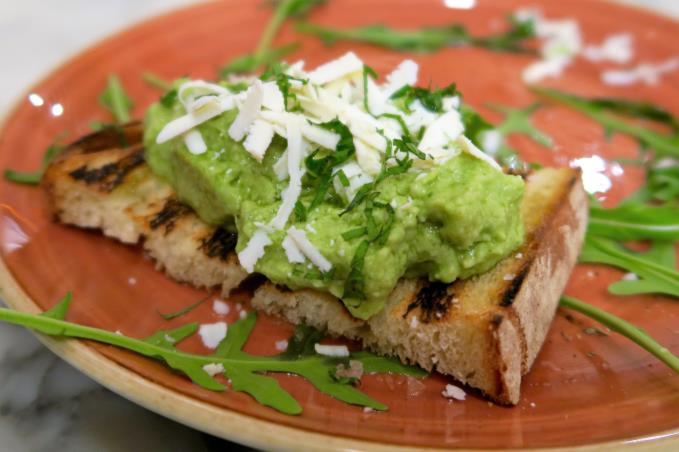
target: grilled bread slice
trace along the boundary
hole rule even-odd
[[[519,401],[521,378],[528,372],[540,349],[553,318],[559,299],[578,256],[587,221],[587,201],[577,169],[541,169],[527,176],[526,192],[522,206],[527,242],[486,274],[450,284],[436,283],[419,280],[403,280],[392,293],[384,310],[366,322],[352,317],[336,297],[312,290],[292,291],[269,282],[263,284],[255,292],[252,303],[255,308],[287,319],[296,324],[303,322],[337,335],[359,340],[367,347],[379,353],[398,356],[401,360],[449,375],[481,391],[494,401],[505,404],[515,404]],[[44,185],[56,220],[76,226],[101,229],[106,235],[127,243],[142,242],[157,264],[173,278],[202,287],[220,286],[226,295],[246,278],[233,251],[236,237],[232,232],[206,225],[191,210],[176,199],[171,188],[152,174],[143,161],[140,124],[131,124],[119,130],[108,130],[86,137],[72,145],[49,166],[44,178]]]
[[[207,225],[187,206],[177,200],[171,187],[155,176],[144,162],[141,123],[132,123],[121,127],[108,129],[87,136],[73,143],[50,164],[45,173],[42,184],[48,196],[49,204],[55,219],[60,222],[85,228],[101,229],[104,234],[128,244],[143,243],[143,247],[155,261],[159,269],[163,269],[171,278],[203,288],[221,287],[223,295],[227,295],[248,276],[238,263],[234,250],[237,238],[234,232]]]

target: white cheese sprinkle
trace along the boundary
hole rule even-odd
[[[296,228],[293,226],[288,229],[287,236],[295,243],[303,255],[307,258],[318,268],[323,272],[327,272],[332,268],[332,264],[323,256],[307,237],[305,231]]]
[[[640,82],[650,85],[654,85],[658,83],[662,75],[673,71],[679,68],[679,56],[665,61],[657,63],[643,63],[635,67],[629,69],[615,70],[610,70],[602,72],[602,81],[607,84],[617,86],[625,86],[634,84]]]
[[[274,133],[274,129],[269,123],[259,119],[256,119],[252,124],[252,125],[246,139],[243,143],[244,148],[258,161],[262,161],[266,151],[269,147],[273,138]]]
[[[272,243],[272,242],[265,230],[260,228],[253,235],[248,242],[246,246],[238,255],[239,261],[241,265],[248,273],[253,273],[256,262],[265,254],[265,248]]]
[[[296,117],[288,121],[287,129],[288,137],[287,158],[289,179],[289,183],[282,193],[282,202],[276,215],[269,224],[276,229],[282,229],[288,220],[301,193],[301,181],[304,171],[301,167],[303,155],[303,145],[301,133],[301,120]]]
[[[465,391],[458,387],[451,384],[447,384],[442,392],[442,396],[449,399],[454,399],[459,401],[463,401],[466,399],[466,395]]]
[[[419,67],[417,63],[408,59],[400,63],[391,73],[386,76],[386,82],[382,91],[385,97],[388,98],[398,90],[406,85],[415,85],[417,81]]]
[[[285,252],[287,258],[290,263],[305,263],[305,257],[295,242],[290,236],[286,236],[282,242],[282,246]]]
[[[288,345],[288,341],[284,339],[285,340],[280,340],[275,342],[275,346],[276,350],[280,351],[284,351],[287,350]]]
[[[219,344],[227,335],[227,324],[224,322],[218,322],[210,324],[201,324],[198,332],[204,346],[211,349],[215,349]]]
[[[607,36],[604,41],[599,45],[589,45],[584,48],[582,52],[583,57],[588,60],[594,62],[611,61],[620,64],[628,63],[633,58],[633,38],[631,34],[627,33],[621,33]]]
[[[346,345],[324,345],[317,343],[313,345],[316,353],[321,355],[333,357],[348,357],[350,353]]]
[[[228,130],[229,136],[236,141],[241,141],[250,129],[262,105],[263,99],[263,90],[261,81],[258,78],[248,90],[244,101],[236,117]]]
[[[213,302],[213,304],[212,308],[214,313],[220,316],[224,316],[228,315],[230,311],[230,307],[228,303],[227,303],[222,300],[216,299]]]
[[[210,363],[203,366],[202,367],[205,372],[210,376],[213,377],[219,374],[220,374],[224,373],[225,369],[221,363]]]
[[[184,141],[190,153],[197,155],[203,154],[207,150],[207,146],[204,140],[200,131],[194,129],[184,134]]]
[[[362,71],[363,67],[363,63],[353,52],[349,52],[337,59],[324,64],[320,66],[310,73],[308,75],[310,82],[317,84],[322,85],[354,73]]]

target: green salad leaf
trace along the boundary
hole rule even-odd
[[[166,313],[162,313],[158,311],[159,315],[166,320],[171,320],[182,316],[190,312],[196,308],[201,305],[211,297],[207,296],[185,307],[174,312]]]
[[[679,241],[679,207],[675,206],[650,205],[637,202],[624,202],[617,207],[613,208],[606,208],[596,205],[590,206],[590,215],[588,230],[590,234],[607,237],[621,241],[642,240],[654,240]]]
[[[106,88],[99,97],[99,103],[105,108],[111,112],[117,123],[122,124],[129,122],[131,118],[130,115],[130,110],[133,108],[134,104],[132,100],[127,94],[121,82],[117,76],[111,73],[108,78]]]
[[[526,107],[520,108],[511,107],[497,104],[488,104],[489,108],[503,114],[505,119],[497,126],[498,132],[505,136],[513,134],[522,134],[527,136],[537,143],[545,147],[552,148],[553,144],[552,138],[537,128],[532,121],[530,116],[541,107],[541,103],[535,102]]]
[[[314,8],[324,3],[326,0],[282,0],[270,2],[275,8],[273,14],[262,34],[255,52],[238,56],[220,68],[219,76],[224,79],[230,74],[252,73],[277,61],[298,49],[300,43],[292,43],[272,48],[273,41],[285,21],[291,18],[300,18],[305,16]]]
[[[635,275],[637,279],[619,281],[609,286],[609,291],[614,294],[625,295],[648,293],[653,293],[679,297],[679,274],[673,259],[674,247],[671,242],[654,242],[650,251],[643,253],[635,252],[610,239],[587,234],[580,258],[580,262],[604,264],[622,269]]]
[[[196,384],[208,390],[223,391],[227,389],[225,384],[208,373],[206,366],[216,369],[223,377],[229,379],[233,390],[248,393],[260,403],[287,414],[297,415],[303,411],[298,401],[266,373],[288,373],[298,375],[306,379],[318,390],[341,401],[378,410],[386,410],[387,406],[372,398],[348,382],[336,380],[333,376],[338,365],[353,360],[361,362],[366,372],[390,372],[422,378],[428,374],[419,368],[403,365],[396,360],[377,356],[367,352],[351,353],[348,358],[333,358],[317,354],[313,347],[324,335],[309,326],[298,327],[290,341],[287,352],[272,356],[255,356],[242,350],[256,323],[256,314],[251,312],[244,318],[228,326],[228,334],[212,355],[202,355],[183,352],[176,346],[199,330],[197,323],[191,323],[169,330],[160,330],[145,338],[138,339],[92,327],[76,324],[64,320],[72,299],[70,292],[51,309],[42,314],[31,314],[0,307],[0,321],[20,325],[41,333],[53,336],[87,339],[119,347],[163,362],[173,369],[184,374]]]
[[[590,99],[573,94],[551,88],[539,87],[533,87],[533,91],[542,96],[572,108],[582,113],[601,124],[607,136],[616,133],[621,133],[636,139],[643,149],[652,149],[656,157],[679,157],[679,134],[675,128],[669,133],[660,131],[624,120],[619,116],[624,115],[633,118],[642,118],[666,123],[677,124],[674,119],[669,120],[664,116],[670,113],[658,114],[659,109],[654,110],[650,107],[639,106],[635,110],[631,106],[635,104],[630,101],[623,101],[616,103],[610,98],[606,98],[604,103],[599,99]]]
[[[307,34],[314,35],[330,45],[338,41],[349,41],[366,43],[395,50],[412,51],[426,53],[433,52],[447,46],[455,46],[470,45],[500,52],[525,53],[534,53],[534,49],[525,46],[523,42],[535,36],[533,21],[518,21],[510,17],[508,21],[509,28],[500,34],[479,37],[471,35],[465,26],[459,23],[454,23],[443,26],[431,26],[413,30],[401,30],[379,24],[364,26],[348,29],[340,29],[322,26],[306,22],[301,22],[296,25],[298,31]]]
[[[628,338],[656,357],[677,373],[679,373],[679,357],[675,356],[665,347],[659,343],[644,331],[638,327],[617,316],[572,297],[566,296],[562,296],[560,303],[562,307],[576,311],[589,317],[610,329]]]
[[[5,179],[15,183],[27,185],[39,185],[42,179],[44,172],[49,164],[55,157],[66,149],[66,146],[57,143],[61,138],[58,138],[45,150],[39,171],[26,172],[22,172],[10,169],[4,169],[4,175]]]

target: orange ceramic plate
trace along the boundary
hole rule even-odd
[[[521,402],[516,408],[497,407],[472,394],[465,402],[451,402],[440,396],[447,379],[433,374],[418,395],[408,390],[406,379],[394,376],[366,376],[361,388],[390,407],[387,413],[367,413],[321,394],[300,378],[279,375],[280,383],[302,402],[305,411],[299,416],[287,416],[261,406],[244,393],[216,393],[204,390],[159,364],[115,348],[92,343],[43,339],[56,351],[102,383],[149,408],[193,426],[230,439],[257,445],[375,448],[396,446],[490,448],[571,446],[607,443],[613,448],[625,443],[679,446],[674,440],[679,433],[679,378],[652,357],[619,335],[593,336],[582,333],[587,320],[560,312],[532,372],[525,378]],[[44,106],[34,107],[25,96],[7,118],[0,140],[0,168],[36,169],[46,145],[65,130],[71,139],[87,132],[91,121],[108,119],[96,101],[109,73],[118,73],[136,102],[134,114],[139,117],[159,94],[144,84],[139,75],[148,70],[168,79],[183,75],[212,78],[219,64],[253,48],[270,12],[253,2],[245,6],[234,0],[202,4],[154,19],[102,42],[59,68],[31,90],[46,100]],[[143,337],[156,329],[191,321],[208,322],[216,319],[208,304],[173,322],[164,322],[155,311],[173,311],[202,296],[200,292],[167,279],[137,248],[124,246],[93,233],[51,223],[40,189],[0,182],[0,246],[3,264],[0,273],[4,298],[18,310],[46,310],[69,289],[76,295],[68,320]],[[471,48],[446,49],[430,55],[406,55],[368,46],[340,44],[328,49],[315,39],[306,39],[296,57],[304,58],[311,67],[352,49],[382,74],[407,56],[421,63],[421,80],[440,86],[455,80],[468,101],[493,119],[499,119],[482,107],[488,102],[522,106],[535,100],[520,80],[520,72],[532,57],[493,53]],[[506,15],[525,1],[483,2],[469,12],[445,8],[442,1],[333,0],[312,15],[314,23],[347,26],[380,22],[402,27],[462,21],[476,34],[502,29]],[[551,17],[578,17],[587,42],[597,42],[610,33],[628,31],[635,36],[636,60],[658,61],[676,55],[679,30],[677,23],[641,11],[589,0],[534,1]],[[605,142],[601,127],[569,109],[551,107],[538,111],[535,122],[555,139],[556,147],[548,151],[521,137],[514,142],[526,159],[549,165],[568,165],[574,158],[636,156],[635,142],[620,136]],[[614,297],[605,292],[608,284],[621,277],[621,271],[595,266],[579,266],[566,291],[637,323],[676,353],[679,349],[679,303],[663,297]],[[600,84],[598,76],[603,66],[579,60],[560,78],[547,84],[588,95],[614,95],[649,100],[679,113],[679,72],[668,74],[660,85],[615,89]],[[290,335],[291,325],[262,315],[246,350],[258,353],[275,353],[275,342]],[[642,175],[638,169],[612,165],[603,172],[613,183],[603,198],[610,205],[639,186]],[[185,348],[197,352],[207,352],[195,338]],[[247,305],[248,293],[240,293],[230,301]],[[293,40],[293,30],[284,29],[280,42]],[[55,117],[50,106],[61,103],[64,113]]]

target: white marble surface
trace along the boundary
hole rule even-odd
[[[27,331],[0,323],[0,451],[24,452],[56,450],[69,451],[179,451],[232,450],[234,446],[165,419],[133,404],[101,387],[60,360],[42,346]],[[196,0],[0,0],[0,56],[3,62],[0,72],[0,111],[5,111],[15,99],[43,74],[67,57],[112,32],[144,18],[175,7],[191,3]],[[679,0],[623,0],[628,3],[640,4],[679,17]]]

